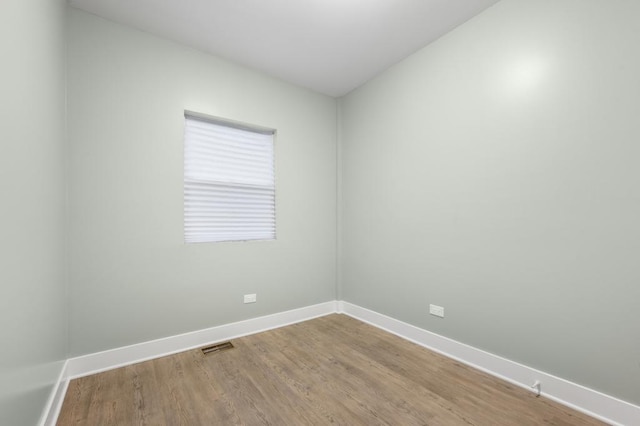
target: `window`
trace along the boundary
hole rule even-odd
[[[240,124],[185,111],[184,160],[184,234],[186,242],[207,242],[261,240],[275,240],[275,209],[274,130]]]

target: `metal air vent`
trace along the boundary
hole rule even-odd
[[[224,342],[209,346],[201,348],[203,355],[207,355],[220,352],[224,350],[226,350],[234,348],[233,344],[229,341],[225,342]]]

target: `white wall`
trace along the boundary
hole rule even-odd
[[[331,300],[335,299],[336,195],[336,101],[171,42],[71,9],[70,14],[69,77],[69,105],[71,232],[70,335],[71,357]],[[183,243],[183,113],[184,109],[277,129],[276,156],[277,241],[240,243],[188,244]],[[244,306],[242,295],[257,292],[259,302]]]
[[[640,284],[640,166],[640,57],[637,53],[640,42],[640,2],[624,0],[504,0],[342,99],[342,281],[344,299],[443,335],[635,403],[640,403],[640,322],[639,313]],[[444,320],[427,315],[429,302],[446,307]]]
[[[35,425],[66,357],[66,294],[65,275],[66,255],[64,211],[65,207],[64,161],[65,155],[64,113],[65,85],[65,2],[61,0],[3,0],[0,4],[0,51],[2,55],[0,74],[0,194],[2,201],[0,212],[0,335],[0,425]]]

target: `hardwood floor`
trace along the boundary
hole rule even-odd
[[[197,349],[74,380],[70,383],[57,425],[70,425],[353,425],[599,425],[603,423],[466,366],[344,315],[332,315],[234,340],[235,349],[205,356]]]

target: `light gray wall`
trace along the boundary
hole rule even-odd
[[[640,2],[626,0],[503,0],[463,26],[407,59],[342,100],[342,208],[343,290],[344,299],[440,334],[635,403],[640,403],[640,220],[640,55]],[[428,316],[428,303],[445,306],[445,319]]]
[[[0,195],[2,203],[0,210],[0,411],[0,425],[32,425],[37,422],[66,356],[66,281],[65,274],[66,256],[64,211],[65,207],[64,165],[65,151],[64,117],[65,111],[65,31],[65,2],[61,0],[3,0],[0,4],[0,51],[3,57],[0,72]]]
[[[149,35],[73,9],[70,13],[69,72],[69,107],[71,231],[70,336],[71,356],[107,349],[328,301],[335,298],[336,248],[336,101],[191,49]],[[276,156],[277,241],[186,245],[183,241],[183,109],[278,129]],[[245,305],[242,298],[245,293],[258,293],[258,303]]]

